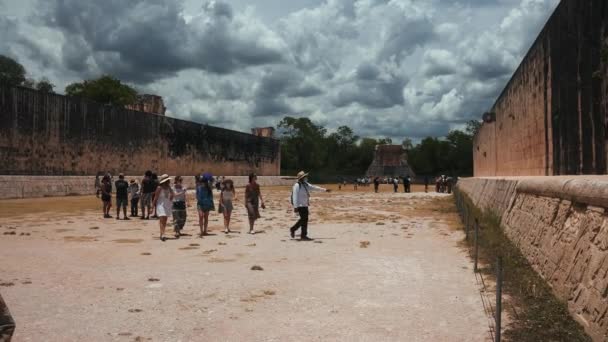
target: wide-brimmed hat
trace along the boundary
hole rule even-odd
[[[169,176],[170,175],[164,174],[159,177],[159,184],[162,184],[166,182],[171,180]]]
[[[301,179],[308,176],[310,174],[308,173],[303,172],[305,171],[301,171],[296,175],[298,176],[296,176],[299,181]]]

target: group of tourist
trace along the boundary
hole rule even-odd
[[[150,217],[159,219],[160,241],[166,241],[166,228],[169,217],[173,217],[173,223],[175,238],[179,238],[182,234],[187,218],[187,209],[190,205],[187,198],[188,189],[184,185],[182,176],[176,176],[171,186],[171,178],[166,173],[159,177],[150,171],[146,171],[139,185],[133,178],[127,183],[124,174],[120,174],[114,184],[115,189],[116,219],[120,221],[120,212],[122,207],[124,221],[130,219],[127,215],[127,207],[130,196],[131,212],[130,217],[138,217],[138,208],[142,209],[140,219],[149,221]],[[208,235],[209,215],[215,208],[213,189],[214,184],[220,194],[218,212],[224,215],[224,233],[231,233],[230,224],[235,201],[237,201],[236,191],[232,180],[221,177],[214,178],[211,173],[203,173],[195,177],[195,195],[200,231],[199,238]],[[290,230],[291,237],[295,239],[295,232],[301,228],[301,240],[308,241],[308,213],[310,191],[330,191],[323,188],[312,185],[307,180],[308,174],[302,171],[296,176],[297,180],[292,190],[291,200],[294,211],[299,215],[299,219]],[[255,234],[254,226],[256,221],[260,216],[259,208],[266,209],[256,175],[251,173],[246,187],[244,199],[248,215],[249,227],[249,234]],[[103,205],[103,218],[112,218],[110,211],[112,204],[112,178],[111,174],[105,174],[102,179],[96,178],[97,196],[101,198]]]

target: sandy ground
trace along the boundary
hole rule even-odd
[[[312,202],[310,232],[313,242],[301,242],[289,239],[288,228],[297,219],[289,210],[289,188],[264,188],[267,207],[257,225],[258,235],[246,235],[246,215],[241,202],[236,205],[233,229],[244,232],[224,236],[219,214],[212,214],[212,235],[199,240],[195,235],[198,229],[195,210],[190,208],[186,232],[193,235],[162,243],[158,239],[158,221],[101,219],[96,198],[82,197],[11,201],[0,201],[0,290],[17,323],[15,341],[489,341],[488,322],[470,260],[457,244],[463,239],[449,198],[444,195],[419,193],[394,194],[384,185],[382,193],[373,194],[371,188],[315,194]],[[255,265],[263,267],[262,271],[250,270]]]

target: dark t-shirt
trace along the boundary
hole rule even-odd
[[[115,182],[116,192],[116,197],[119,198],[128,198],[128,191],[129,183],[124,180],[120,180],[120,179]]]
[[[150,179],[144,178],[142,181],[142,192],[145,193],[153,193],[155,189],[154,188],[154,182]]]
[[[260,195],[260,187],[258,183],[253,184],[251,183],[246,186],[245,195],[246,202],[252,202],[257,203],[258,200]]]

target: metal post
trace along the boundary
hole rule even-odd
[[[475,226],[474,237],[474,272],[477,273],[478,271],[478,249],[479,229],[479,225],[477,221],[477,219],[475,219],[474,226]]]
[[[497,256],[496,275],[497,282],[496,289],[496,299],[495,332],[495,342],[501,342],[501,324],[502,302],[502,280],[503,282],[502,275],[503,277],[502,270],[502,256]]]
[[[465,222],[465,236],[467,243],[469,240],[469,219],[470,215],[469,214],[469,210],[468,206],[465,206],[464,220]]]

